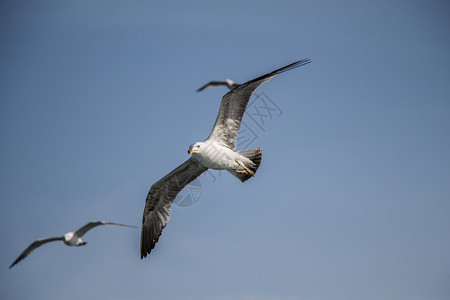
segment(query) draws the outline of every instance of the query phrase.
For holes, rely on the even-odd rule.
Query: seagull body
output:
[[[248,159],[227,147],[223,146],[212,140],[208,140],[204,142],[198,142],[194,144],[189,147],[188,154],[192,154],[194,159],[198,161],[201,164],[209,169],[220,170],[233,170],[237,169],[240,165],[236,162],[240,160],[248,162]]]
[[[63,239],[64,237],[63,241],[66,245],[71,246],[79,246],[84,245],[88,242],[83,241],[80,236],[76,235],[75,232],[69,232],[65,234],[64,233]]]
[[[9,268],[11,268],[16,264],[26,257],[35,249],[39,247],[44,244],[55,241],[63,241],[66,245],[71,246],[82,246],[87,244],[87,242],[82,240],[82,236],[88,231],[93,228],[97,226],[104,225],[110,225],[132,227],[136,227],[133,226],[115,223],[109,222],[98,221],[94,221],[88,223],[76,231],[74,232],[70,232],[66,233],[62,236],[58,237],[52,237],[39,239],[35,241],[26,249],[22,253],[10,266]]]
[[[227,85],[231,90],[223,96],[217,118],[209,137],[204,142],[196,142],[189,147],[188,153],[193,155],[174,170],[152,185],[147,196],[143,216],[141,232],[141,259],[151,252],[159,238],[170,217],[170,207],[178,193],[186,186],[208,169],[226,170],[243,182],[254,176],[261,163],[262,153],[261,148],[248,149],[234,152],[236,145],[236,137],[240,127],[242,118],[252,93],[263,83],[270,80],[276,75],[301,66],[311,62],[308,58],[291,64],[266,74],[242,84],[232,82],[235,86],[221,82],[211,82],[202,87],[198,91],[210,86]]]

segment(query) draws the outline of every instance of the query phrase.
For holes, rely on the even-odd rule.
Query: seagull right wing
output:
[[[55,241],[63,241],[64,239],[64,237],[48,237],[50,238],[45,238],[39,239],[33,242],[28,248],[24,250],[20,256],[8,267],[11,268],[16,264],[26,257],[35,249],[39,247],[44,244]]]
[[[123,226],[137,228],[136,226],[127,225],[123,224],[114,223],[110,222],[98,221],[93,221],[88,223],[79,229],[74,233],[76,236],[81,237],[88,231],[93,228],[102,225],[108,225]]]
[[[216,121],[208,139],[209,141],[211,139],[223,146],[227,147],[234,150],[236,146],[236,137],[240,127],[242,119],[248,103],[253,92],[263,83],[270,80],[274,77],[279,74],[304,65],[310,63],[311,59],[303,59],[251,80],[239,85],[223,96]]]
[[[191,157],[186,161],[160,180],[152,185],[147,197],[143,215],[141,234],[141,259],[149,254],[158,241],[160,236],[170,217],[170,208],[178,193],[191,182],[208,169]]]

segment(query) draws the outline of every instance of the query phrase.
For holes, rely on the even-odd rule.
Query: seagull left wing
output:
[[[33,250],[39,247],[44,244],[55,241],[64,240],[64,237],[48,237],[50,238],[45,238],[39,239],[30,244],[28,248],[25,249],[22,253],[9,267],[9,268],[13,268],[12,267],[23,259],[27,257]]]
[[[209,82],[198,89],[197,88],[197,92],[199,92],[207,88],[212,87],[219,86],[224,85],[222,86],[227,86],[227,82],[223,81],[211,81]]]
[[[147,197],[143,215],[141,234],[141,259],[151,252],[158,240],[164,228],[169,220],[170,214],[170,208],[175,198],[180,191],[191,182],[208,169],[191,157],[167,175],[151,186]]]
[[[276,75],[298,67],[302,66],[311,62],[311,59],[303,59],[271,72],[249,81],[238,86],[223,96],[216,121],[208,139],[212,139],[223,146],[227,147],[234,150],[236,146],[236,137],[239,130],[244,113],[251,96],[256,89],[263,83],[270,80]]]
[[[98,221],[93,221],[88,223],[76,231],[75,234],[76,236],[81,237],[88,231],[97,226],[104,225],[110,225],[121,226],[132,227],[136,228],[136,226],[127,225],[123,224],[114,223],[110,222]]]

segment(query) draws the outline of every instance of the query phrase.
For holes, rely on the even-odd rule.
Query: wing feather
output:
[[[136,226],[134,226],[122,224],[110,222],[100,221],[91,221],[82,227],[77,230],[74,234],[79,237],[81,237],[88,231],[95,227],[102,225],[110,225],[119,226],[132,227],[136,228]]]
[[[39,239],[30,244],[29,247],[24,250],[21,254],[9,267],[10,268],[11,268],[23,259],[27,257],[33,250],[39,247],[44,244],[55,241],[64,240],[64,237],[48,237],[50,238],[45,238]]]
[[[228,147],[234,150],[236,146],[236,137],[240,127],[242,119],[251,96],[256,89],[263,83],[270,80],[275,76],[279,74],[304,65],[312,61],[309,59],[303,59],[251,80],[236,87],[226,94],[222,99],[218,115],[215,123],[208,139],[212,139],[223,146]]]
[[[197,92],[199,92],[207,88],[212,87],[219,86],[224,85],[222,86],[227,86],[227,82],[223,81],[211,81],[207,83],[198,89],[197,88]]]
[[[147,197],[143,215],[141,234],[141,259],[149,254],[158,241],[160,236],[170,217],[170,208],[175,198],[180,191],[191,182],[208,169],[191,157],[167,175],[151,186]]]

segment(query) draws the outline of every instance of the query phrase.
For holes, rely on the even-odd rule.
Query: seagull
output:
[[[198,93],[206,88],[218,86],[226,86],[231,90],[241,84],[237,83],[230,79],[226,79],[226,81],[211,81],[198,89],[197,90]]]
[[[9,269],[11,268],[23,259],[27,257],[33,250],[39,247],[44,244],[55,241],[63,241],[66,245],[71,246],[82,246],[88,243],[80,238],[88,231],[93,228],[97,226],[104,225],[110,225],[123,226],[137,228],[139,228],[135,226],[127,225],[109,222],[97,221],[93,221],[88,223],[76,231],[74,232],[69,232],[59,237],[51,237],[39,239],[35,241],[26,249],[22,253],[9,267]]]
[[[242,118],[252,93],[263,83],[284,72],[310,63],[311,59],[303,59],[239,85],[223,96],[216,121],[208,138],[202,142],[196,142],[189,147],[188,153],[193,155],[174,170],[152,185],[147,196],[143,214],[140,246],[141,260],[148,255],[155,246],[170,217],[170,208],[176,196],[182,189],[208,169],[226,170],[243,182],[254,176],[261,163],[262,153],[261,148],[248,149],[235,152],[237,134],[240,127]]]

